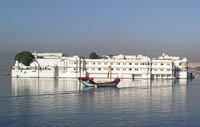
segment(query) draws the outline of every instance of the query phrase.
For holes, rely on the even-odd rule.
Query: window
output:
[[[156,67],[154,70],[155,71],[157,71]]]
[[[105,65],[107,65],[106,61],[104,64]]]
[[[164,71],[164,69],[160,69],[160,71]]]
[[[138,63],[135,63],[135,65],[138,65]]]
[[[95,70],[95,68],[91,68],[91,70]]]
[[[120,68],[115,69],[118,70],[120,70]]]
[[[170,65],[170,63],[167,63],[167,65]]]
[[[129,65],[132,65],[132,63],[129,63]]]
[[[138,68],[135,68],[135,71],[138,71]]]
[[[95,65],[95,62],[93,62],[93,65]]]
[[[161,65],[164,65],[162,62]]]
[[[120,65],[120,63],[117,63],[117,65]]]
[[[101,68],[98,68],[98,70],[101,70]]]
[[[167,69],[167,71],[170,71],[170,69]]]
[[[126,69],[127,68],[123,68],[124,72]]]
[[[123,63],[123,65],[126,65],[126,63]]]
[[[99,65],[102,63],[98,62]]]
[[[133,69],[129,68],[130,71]]]
[[[111,62],[110,65],[113,65],[113,62]]]

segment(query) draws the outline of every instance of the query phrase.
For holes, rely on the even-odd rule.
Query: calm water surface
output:
[[[142,80],[138,80],[134,81],[126,79],[121,81],[118,88],[83,88],[76,79],[61,79],[57,80],[53,79],[13,79],[0,77],[0,127],[35,127],[39,126],[46,127],[89,127],[87,126],[95,127],[115,127],[119,126],[150,127],[170,127],[168,126],[187,127],[200,126],[200,81],[198,80],[189,81],[185,80],[160,80],[156,81]]]

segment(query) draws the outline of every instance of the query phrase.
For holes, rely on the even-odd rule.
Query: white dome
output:
[[[187,62],[188,61],[187,58],[184,57],[182,60],[183,62]]]

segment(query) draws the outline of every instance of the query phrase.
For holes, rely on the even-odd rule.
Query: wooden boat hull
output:
[[[81,81],[82,84],[86,87],[94,87],[96,85],[98,87],[115,87],[119,84],[118,83],[106,84],[92,84],[85,81]]]
[[[118,83],[114,83],[110,84],[94,84],[98,86],[96,87],[117,87]]]

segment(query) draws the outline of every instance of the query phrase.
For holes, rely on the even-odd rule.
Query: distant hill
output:
[[[192,72],[193,77],[196,78],[200,78],[200,72],[199,74],[200,68],[200,62],[190,62],[188,65],[189,69],[190,67],[189,72]]]
[[[14,63],[14,56],[8,56],[0,54],[0,60],[1,58],[0,63],[0,73],[6,73],[10,71]]]
[[[189,62],[188,66],[190,67],[188,68],[195,68],[200,67],[200,62]]]
[[[195,70],[200,71],[200,67],[195,67]]]

